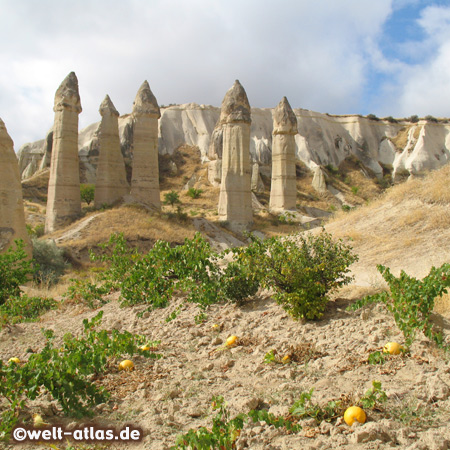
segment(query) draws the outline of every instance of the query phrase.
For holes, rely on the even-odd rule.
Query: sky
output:
[[[79,117],[79,129],[100,120],[99,106],[107,93],[121,114],[130,113],[135,95],[143,81],[147,79],[160,105],[194,103],[219,106],[227,91],[238,78],[247,92],[251,106],[273,108],[286,95],[292,107],[333,114],[354,114],[401,117],[432,115],[436,117],[450,117],[450,0],[79,0],[0,0],[0,117],[5,123],[17,151],[22,144],[44,138],[54,119],[53,106],[55,91],[71,70],[77,74],[83,111]]]

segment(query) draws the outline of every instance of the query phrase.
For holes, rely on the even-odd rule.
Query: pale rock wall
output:
[[[123,157],[121,151],[119,135],[118,118],[119,114],[108,96],[106,96],[100,107],[100,113],[102,117],[99,138],[99,142],[100,152],[98,161],[94,200],[94,206],[99,209],[103,204],[110,205],[122,199],[129,191],[129,187],[126,178],[125,166]]]
[[[222,103],[219,124],[223,131],[222,173],[218,207],[219,220],[228,222],[231,229],[241,231],[249,227],[253,220],[251,184],[250,145],[250,134],[251,112],[246,92],[237,79],[234,84],[227,92]]]
[[[31,245],[29,237],[26,230],[20,175],[18,161],[13,148],[13,142],[6,129],[4,122],[0,118],[0,253],[7,251],[13,244],[15,240],[21,239],[25,242],[27,254],[31,255]]]
[[[382,120],[377,121],[355,115],[333,116],[303,109],[294,109],[298,122],[299,133],[295,135],[296,149],[296,158],[311,169],[316,166],[329,164],[336,166],[347,157],[353,155],[381,177],[382,173],[382,165],[392,166],[393,172],[426,170],[446,163],[442,150],[447,154],[450,149],[450,124],[433,124],[422,121],[417,124],[407,122],[391,123]],[[221,110],[213,106],[191,104],[162,107],[158,135],[159,154],[172,154],[182,143],[198,147],[202,161],[220,159],[223,142],[222,129],[216,126]],[[271,164],[272,154],[272,109],[251,108],[252,120],[250,135],[250,152],[252,161],[260,164],[261,170]],[[101,123],[95,123],[79,132],[80,163],[82,181],[95,182],[95,172],[98,156],[98,128]],[[131,115],[125,115],[119,118],[119,131],[122,153],[128,166],[132,162],[133,122]],[[32,160],[34,167],[45,150],[37,150],[40,144],[35,144],[31,148],[29,143],[20,150],[19,157],[22,174],[31,174],[33,167],[26,170]],[[407,144],[398,150],[391,142],[403,127],[409,128]],[[414,137],[414,129],[421,130],[425,125],[428,133],[421,144]],[[435,154],[441,155],[435,164]],[[420,158],[420,163],[414,164],[415,158]],[[421,150],[413,152],[417,144]],[[423,152],[430,156],[424,158]]]
[[[147,81],[145,81],[140,88],[137,94],[133,107],[134,130],[133,133],[133,160],[131,186],[130,194],[133,200],[155,208],[159,209],[161,205],[160,200],[159,177],[158,148],[158,120],[161,115],[156,99],[151,91]]]
[[[297,118],[285,96],[275,109],[273,113],[272,155],[272,168],[270,200],[270,209],[276,212],[296,209],[296,157],[295,153],[296,147],[295,140],[295,136],[298,132],[298,125]]]
[[[53,148],[51,158],[45,226],[46,233],[52,232],[71,222],[80,216],[81,210],[78,146],[78,116],[81,111],[80,97],[78,91],[78,81],[75,74],[71,72],[62,83],[55,94],[55,117],[53,131]]]

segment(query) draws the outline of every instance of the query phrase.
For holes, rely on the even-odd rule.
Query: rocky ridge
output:
[[[296,146],[296,158],[310,168],[329,165],[337,166],[346,158],[353,155],[378,176],[382,176],[385,168],[391,170],[394,177],[403,174],[416,174],[445,165],[450,159],[450,123],[422,120],[418,122],[377,120],[355,115],[335,116],[302,109],[294,109],[298,124],[298,132],[295,136]],[[171,154],[184,143],[198,148],[204,163],[221,157],[221,133],[215,127],[220,117],[220,108],[191,103],[160,108],[158,150],[160,154]],[[273,120],[271,108],[251,108],[250,150],[252,161],[262,166],[271,165]],[[85,182],[94,182],[99,150],[98,137],[100,122],[88,126],[79,132],[79,155]],[[26,178],[49,163],[51,150],[52,136],[51,130],[44,140],[24,145],[18,152],[19,161],[22,177]],[[119,129],[122,153],[129,167],[131,162],[133,135],[133,120],[131,115],[125,115],[119,118]]]

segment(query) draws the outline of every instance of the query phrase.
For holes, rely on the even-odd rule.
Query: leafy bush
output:
[[[30,224],[26,224],[26,228],[28,235],[32,238],[38,238],[44,235],[45,231],[45,227],[44,224],[39,224],[37,225],[33,228]]]
[[[378,121],[380,120],[376,115],[372,114],[368,114],[366,117],[371,120]]]
[[[87,203],[87,205],[91,205],[89,204],[94,200],[95,192],[95,185],[93,184],[81,184],[80,186],[80,190],[81,200]]]
[[[327,232],[323,231],[319,235],[315,236],[311,234],[303,235],[299,233],[294,240],[275,237],[262,241],[254,236],[250,245],[244,250],[241,258],[254,272],[254,277],[261,282],[261,286],[275,290],[275,299],[290,314],[295,318],[315,319],[322,316],[328,301],[327,294],[334,289],[349,283],[353,278],[345,274],[349,272],[348,267],[359,258],[351,252],[351,247],[345,244],[340,240],[335,242]]]
[[[276,416],[266,410],[251,410],[248,414],[242,413],[231,419],[227,406],[222,396],[217,396],[212,399],[212,409],[217,412],[214,418],[211,430],[205,427],[201,427],[196,430],[190,429],[186,434],[178,436],[176,440],[175,445],[172,449],[185,449],[208,450],[212,449],[231,450],[236,448],[236,442],[245,423],[250,419],[254,422],[264,422],[277,428],[285,427],[287,431],[294,432],[300,432],[301,426],[288,419]]]
[[[398,278],[391,274],[389,268],[377,264],[377,268],[387,283],[390,291],[368,296],[352,305],[350,309],[357,309],[369,303],[382,302],[393,315],[397,325],[404,335],[406,347],[410,347],[418,331],[422,331],[426,336],[434,341],[440,347],[444,347],[442,334],[430,323],[430,316],[434,307],[435,299],[446,293],[450,284],[450,263],[445,263],[439,268],[432,267],[428,275],[422,281],[408,275],[403,270]]]
[[[176,204],[182,203],[181,202],[179,198],[179,194],[175,191],[173,190],[169,192],[164,194],[164,204],[168,204],[172,206],[172,207]]]
[[[419,122],[420,119],[419,118],[417,115],[413,115],[411,116],[407,119],[407,120],[412,123],[416,123]]]
[[[33,267],[24,249],[25,245],[23,240],[16,240],[15,243],[16,248],[11,247],[4,253],[0,255],[0,305],[4,304],[7,298],[19,296],[21,291],[20,285],[25,284],[33,273]]]
[[[5,303],[0,306],[0,328],[3,323],[12,324],[20,322],[34,321],[44,312],[51,309],[55,309],[57,305],[57,302],[51,298],[29,297],[23,293],[21,296],[11,297],[6,300]]]
[[[384,120],[388,121],[390,123],[398,123],[398,120],[392,117],[393,116],[389,116],[384,119]]]
[[[240,264],[236,262],[230,262],[225,269],[221,278],[220,287],[222,294],[223,292],[224,297],[238,304],[242,304],[244,300],[256,294],[260,283],[253,275],[251,267]]]
[[[437,123],[438,121],[439,120],[435,118],[435,117],[431,115],[426,115],[424,119],[430,122]]]
[[[90,321],[84,319],[84,337],[76,338],[69,333],[64,336],[62,348],[53,346],[54,334],[52,330],[44,331],[46,343],[41,353],[32,353],[27,362],[20,364],[11,363],[7,364],[0,361],[0,397],[9,401],[9,409],[5,409],[1,415],[0,432],[8,433],[17,421],[18,412],[25,407],[26,399],[35,400],[39,395],[48,393],[57,400],[66,415],[78,417],[92,414],[92,407],[107,400],[110,394],[103,388],[97,387],[92,381],[90,376],[104,371],[108,364],[124,354],[132,355],[137,353],[147,357],[158,358],[162,355],[140,350],[139,346],[147,342],[144,337],[125,332],[121,333],[116,330],[109,332],[105,330],[97,331],[96,328],[100,325],[103,312],[101,311]]]
[[[203,190],[194,188],[189,188],[187,192],[187,195],[193,199],[196,199],[200,197],[203,192]]]
[[[34,275],[35,280],[41,283],[46,283],[50,285],[56,284],[68,265],[64,257],[64,250],[57,247],[55,242],[52,240],[43,240],[32,238],[33,250],[33,257],[36,269]]]

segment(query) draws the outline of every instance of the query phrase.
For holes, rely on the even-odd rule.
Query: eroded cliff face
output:
[[[417,174],[424,171],[441,167],[450,160],[450,124],[421,121],[417,123],[404,122],[392,123],[381,120],[377,121],[355,115],[341,116],[333,116],[302,109],[294,109],[298,123],[298,132],[295,136],[296,148],[296,157],[311,169],[330,164],[337,167],[345,158],[353,155],[380,177],[383,173],[383,166],[392,169],[394,177],[401,173]],[[192,103],[161,108],[158,149],[160,154],[171,154],[181,145],[186,144],[198,147],[203,163],[221,158],[222,137],[220,128],[216,128],[220,115],[220,108]],[[251,108],[252,121],[250,135],[250,152],[252,160],[262,166],[271,165],[273,120],[272,109]],[[79,151],[82,182],[94,183],[98,156],[98,137],[100,122],[90,125],[79,132]],[[18,155],[22,177],[26,178],[47,164],[51,141],[48,134],[46,139],[21,147]],[[126,165],[130,166],[133,149],[133,123],[131,115],[125,115],[119,118],[119,129],[122,153],[125,159]]]

